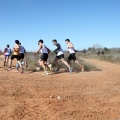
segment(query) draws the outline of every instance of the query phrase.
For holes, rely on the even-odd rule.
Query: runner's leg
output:
[[[9,68],[11,68],[12,63],[12,59],[9,59]]]
[[[70,65],[66,62],[64,58],[62,58],[61,60],[70,70]]]
[[[81,65],[78,60],[73,61],[79,65],[81,70],[84,71],[84,65]]]
[[[45,66],[45,62],[41,60],[40,63],[40,64],[43,68],[45,72],[47,71]]]
[[[4,67],[6,64],[6,57],[5,55],[4,62]]]
[[[19,66],[20,66],[21,70],[21,73],[23,73],[23,67],[20,60],[17,61]]]
[[[7,56],[6,62],[6,66],[7,64],[8,66],[9,56]]]

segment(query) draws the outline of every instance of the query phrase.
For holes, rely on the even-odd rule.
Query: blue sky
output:
[[[58,40],[58,42],[62,44],[63,48],[66,49],[66,46],[64,41],[67,37],[68,38],[73,42],[76,49],[82,49],[90,47],[94,45],[95,44],[99,44],[103,46],[111,48],[112,47],[120,47],[120,0],[0,0],[0,49],[2,49],[7,45],[5,44],[10,44],[11,47],[13,47],[15,39],[19,39],[24,46],[25,46],[27,50],[32,51],[37,50],[38,46],[37,45],[37,41],[42,38],[45,42],[45,43],[50,49],[54,49],[54,47],[51,42],[54,38]]]

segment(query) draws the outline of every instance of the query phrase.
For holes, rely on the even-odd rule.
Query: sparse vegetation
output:
[[[97,50],[94,48],[88,48],[87,52],[85,53],[83,53],[79,52],[78,55],[83,57],[84,58],[89,58],[87,59],[91,58],[100,59],[98,60],[106,61],[114,63],[120,63],[120,49],[109,49],[106,47],[100,51],[100,55],[98,57]]]
[[[33,72],[37,71],[36,68],[37,67],[39,67],[38,61],[39,59],[39,55],[38,53],[35,57],[33,54],[34,53],[27,53],[25,59],[26,62],[27,60],[28,64],[28,68],[25,70],[29,71],[33,71]],[[79,59],[79,62],[83,65],[85,66],[85,71],[94,71],[98,70],[97,67],[89,63],[87,63],[84,61]],[[54,59],[55,58],[55,54],[51,52],[49,55],[48,63],[51,63],[53,67],[54,68],[55,68]],[[80,69],[78,65],[73,62],[71,63],[73,64],[71,64],[75,71],[80,71]],[[67,70],[66,66],[64,64],[63,65],[61,61],[59,61],[60,68],[62,68],[66,70]],[[66,52],[65,54],[65,58],[67,61],[67,58],[69,55],[70,54]],[[77,55],[78,59],[80,56],[78,53]],[[42,68],[41,69],[42,71]]]

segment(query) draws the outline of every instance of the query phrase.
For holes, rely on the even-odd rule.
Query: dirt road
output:
[[[42,76],[40,72],[30,73],[25,73],[22,75],[19,73],[11,72],[7,72],[2,66],[2,61],[0,61],[0,120],[120,120],[120,65],[110,63],[96,60],[86,59],[86,61],[93,63],[101,69],[101,71],[96,71],[79,73],[75,73],[71,74],[67,73],[56,74],[47,76]]]

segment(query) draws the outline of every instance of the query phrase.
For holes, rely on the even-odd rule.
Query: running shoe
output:
[[[47,70],[46,72],[43,73],[43,75],[48,75],[49,74]]]
[[[50,70],[51,72],[52,70],[52,64],[49,64],[48,66]]]

